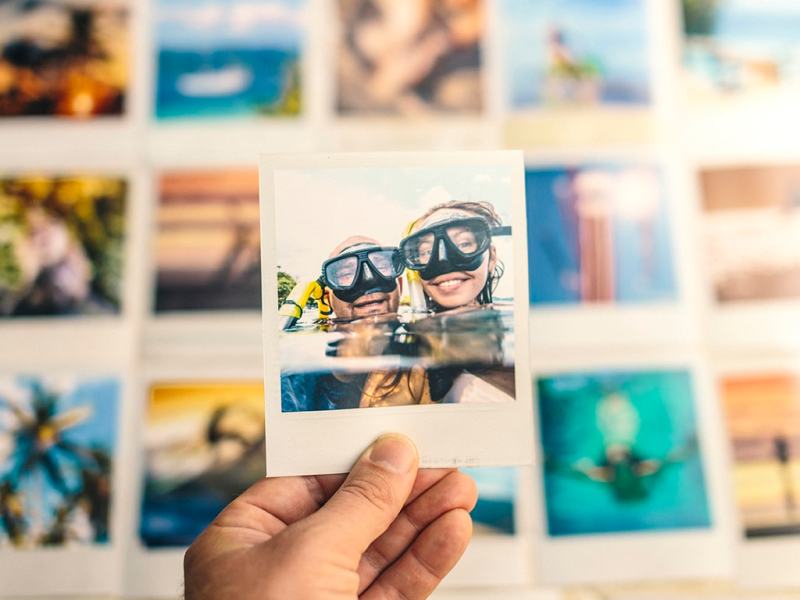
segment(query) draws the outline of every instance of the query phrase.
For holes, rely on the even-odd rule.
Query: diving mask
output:
[[[490,247],[492,235],[506,234],[510,232],[510,227],[491,228],[483,217],[465,217],[446,220],[424,228],[406,237],[400,242],[399,249],[403,261],[408,268],[418,272],[421,278],[427,281],[443,274],[459,271],[476,271],[483,262],[484,254]]]
[[[388,293],[395,291],[397,287],[397,279],[405,270],[396,247],[384,247],[371,246],[360,249],[348,251],[325,261],[322,266],[321,282],[342,302],[353,303],[360,297],[379,292]]]

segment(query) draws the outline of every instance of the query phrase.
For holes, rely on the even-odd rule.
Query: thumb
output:
[[[359,555],[388,528],[403,508],[415,482],[419,460],[416,448],[408,437],[390,433],[380,437],[363,453],[340,488],[314,516],[320,528],[319,534],[334,546],[346,552],[352,552]]]

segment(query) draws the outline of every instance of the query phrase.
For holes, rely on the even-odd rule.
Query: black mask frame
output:
[[[483,217],[476,216],[451,219],[433,224],[406,237],[399,244],[400,256],[406,267],[419,273],[420,277],[427,281],[443,274],[460,271],[473,271],[478,269],[483,261],[485,252],[490,248],[492,235],[507,235],[511,233],[511,227],[491,227]],[[466,253],[455,244],[446,231],[454,227],[464,227],[473,231],[476,236],[477,247],[474,251]],[[430,259],[426,264],[414,259],[416,253],[412,247],[420,238],[433,233],[434,239]]]
[[[360,297],[375,293],[391,293],[397,289],[397,280],[402,274],[405,268],[396,247],[387,247],[371,246],[362,249],[345,252],[323,262],[320,283],[329,289],[339,300],[349,303],[354,303]],[[347,286],[338,285],[329,279],[327,272],[329,267],[335,263],[351,257],[356,257],[358,261],[355,275],[351,284]],[[391,252],[392,276],[384,276],[371,260],[370,255],[378,252]]]

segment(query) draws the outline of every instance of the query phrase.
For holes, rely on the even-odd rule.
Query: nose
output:
[[[366,281],[374,280],[374,276],[372,272],[372,268],[368,265],[364,265],[363,272],[363,280]]]
[[[447,256],[446,247],[443,241],[444,240],[439,240],[438,245],[438,260],[441,261],[447,260]]]

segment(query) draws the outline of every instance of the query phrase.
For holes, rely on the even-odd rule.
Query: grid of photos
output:
[[[519,404],[520,394],[534,394],[535,466],[523,472],[507,468],[467,469],[479,487],[471,581],[535,586],[693,578],[743,578],[758,571],[760,585],[800,586],[787,545],[800,542],[800,354],[800,148],[796,115],[800,95],[800,4],[790,0],[333,0],[0,0],[0,472],[0,595],[48,595],[53,589],[100,597],[143,584],[142,597],[176,597],[182,551],[226,503],[266,472],[264,400],[269,381],[260,379],[259,317],[278,313],[280,333],[279,417],[298,420],[425,416],[476,408],[487,416],[472,435],[451,421],[428,427],[477,447],[496,431],[489,415]],[[336,169],[287,172],[285,201],[278,203],[277,270],[263,279],[257,153],[492,149],[523,150],[526,223],[515,218],[501,174],[478,169]],[[474,239],[481,277],[460,279],[428,274],[419,257],[467,256]],[[704,377],[734,354],[747,368],[727,370],[713,394],[703,389]],[[530,334],[520,339],[509,306],[522,295],[530,309]],[[530,554],[512,556],[496,542],[530,541]],[[568,364],[539,371],[550,350],[565,351]],[[535,351],[522,369],[513,356],[527,340]],[[765,355],[775,355],[787,368],[752,368]],[[676,330],[666,341],[649,337],[652,324]],[[511,284],[518,269],[529,278],[522,293]],[[514,580],[507,568],[517,558],[526,577]],[[436,311],[473,303],[445,321]],[[463,221],[442,228],[437,209]],[[685,368],[684,353],[701,353],[704,360]],[[720,510],[722,499],[735,503],[738,519]],[[527,254],[517,258],[511,245],[524,238]],[[655,356],[681,356],[667,368]],[[150,376],[152,365],[178,376]],[[772,548],[769,562],[750,551]]]

